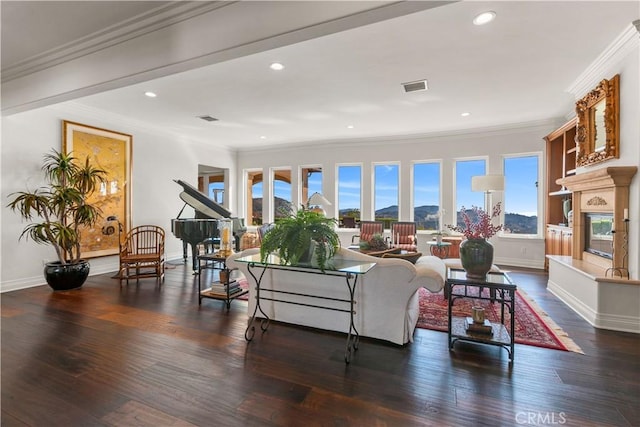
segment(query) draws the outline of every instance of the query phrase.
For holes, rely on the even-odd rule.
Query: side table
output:
[[[428,241],[427,244],[429,246],[431,255],[436,256],[442,259],[449,257],[449,248],[453,245],[449,242]]]
[[[508,275],[502,272],[489,272],[485,280],[473,279],[468,279],[464,270],[454,269],[449,269],[445,285],[448,290],[448,337],[449,349],[452,350],[456,341],[467,341],[504,347],[508,352],[510,363],[514,360],[515,337],[515,294],[517,287],[511,280]],[[491,322],[492,334],[487,334],[467,331],[465,317],[453,316],[452,313],[455,300],[470,298],[477,300],[485,300],[500,303],[500,322]],[[509,324],[505,324],[505,307],[510,315]],[[488,288],[490,292],[488,297],[482,294],[483,288]]]
[[[230,280],[230,274],[232,270],[228,269],[226,265],[226,257],[222,256],[218,253],[210,253],[197,256],[199,273],[198,282],[198,291],[199,289],[198,301],[200,306],[203,298],[210,298],[224,301],[228,310],[232,300],[248,293],[248,290],[240,288],[238,284],[235,280]],[[221,280],[216,281],[212,281],[210,285],[204,289],[202,287],[202,278],[207,269],[216,270],[220,270],[220,276]]]

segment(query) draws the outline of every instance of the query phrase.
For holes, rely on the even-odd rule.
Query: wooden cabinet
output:
[[[545,137],[546,145],[545,161],[546,169],[545,196],[546,203],[544,216],[547,226],[545,238],[545,253],[553,255],[566,255],[571,256],[572,238],[572,229],[567,227],[567,220],[564,215],[563,208],[564,201],[572,199],[572,192],[562,185],[556,183],[556,180],[576,174],[576,153],[577,149],[575,140],[576,134],[576,119],[574,118],[556,130]],[[545,269],[549,266],[545,258]]]
[[[548,224],[546,229],[545,242],[545,253],[548,255],[561,255],[572,256],[572,250],[573,230],[568,227]],[[548,268],[548,263],[545,257],[545,268]]]
[[[561,255],[571,256],[572,254],[573,233],[572,229],[561,230]]]
[[[460,237],[443,237],[443,242],[447,242],[451,243],[451,246],[449,247],[448,258],[458,258],[460,257],[459,252],[459,248],[461,241],[462,243],[462,238]]]

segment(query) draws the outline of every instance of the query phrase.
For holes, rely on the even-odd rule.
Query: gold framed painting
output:
[[[95,226],[81,229],[81,252],[84,258],[91,258],[119,254],[119,228],[122,224],[122,232],[126,233],[130,229],[132,136],[122,133],[64,120],[63,125],[63,150],[67,153],[72,153],[74,157],[83,162],[88,157],[91,163],[96,167],[106,171],[106,180],[100,185],[100,190],[91,195],[89,202],[99,207],[101,211],[101,218]]]

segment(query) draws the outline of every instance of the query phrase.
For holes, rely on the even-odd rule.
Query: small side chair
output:
[[[120,270],[119,275],[120,283],[124,280],[128,282],[130,278],[135,278],[137,282],[140,278],[149,277],[155,277],[160,281],[164,281],[165,265],[165,232],[161,227],[153,225],[142,225],[133,228],[128,232],[124,240],[120,244],[120,251],[119,255],[120,265]]]

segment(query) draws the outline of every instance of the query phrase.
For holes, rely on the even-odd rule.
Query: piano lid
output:
[[[189,184],[181,180],[173,180],[177,183],[182,186],[184,190],[180,195],[180,197],[183,201],[202,214],[212,219],[227,218],[231,218],[231,213],[223,207],[209,198],[204,194]]]

